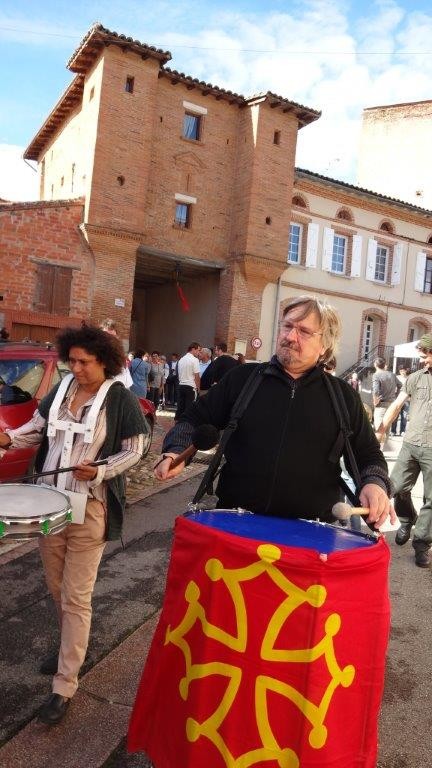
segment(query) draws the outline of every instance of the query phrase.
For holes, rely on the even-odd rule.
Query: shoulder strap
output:
[[[345,449],[350,469],[356,488],[356,493],[354,493],[341,477],[339,481],[346,495],[355,506],[360,506],[358,495],[358,490],[361,485],[361,478],[356,459],[349,439],[352,434],[350,426],[350,419],[348,410],[339,380],[335,377],[323,373],[327,387],[338,421],[340,430],[338,437],[329,457],[329,461],[337,462]]]
[[[257,365],[243,387],[231,411],[229,423],[223,432],[216,451],[193,498],[191,503],[196,505],[211,487],[217,472],[228,441],[237,428],[239,422],[262,380],[262,375],[268,364],[266,363],[262,365]]]

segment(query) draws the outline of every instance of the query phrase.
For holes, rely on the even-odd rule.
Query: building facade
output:
[[[263,300],[260,334],[266,341],[258,357],[265,360],[272,351],[280,312],[291,297],[311,292],[335,306],[342,319],[343,333],[336,372],[341,373],[365,356],[369,358],[396,344],[416,339],[432,329],[432,212],[354,186],[296,168],[292,204],[287,267],[277,284],[267,286]]]
[[[432,328],[432,212],[413,202],[406,203],[392,197],[295,168],[296,132],[321,114],[269,92],[249,99],[167,68],[170,54],[94,25],[67,63],[75,78],[27,148],[25,158],[38,161],[41,202],[0,205],[0,237],[3,271],[1,318],[16,339],[23,336],[47,340],[65,323],[114,317],[125,345],[180,352],[195,337],[208,347],[221,340],[251,358],[266,360],[274,350],[279,316],[290,297],[311,292],[335,305],[342,317],[343,334],[337,370],[341,374],[365,354],[414,339]],[[257,352],[251,342],[256,336],[263,343]],[[42,302],[41,284],[47,287]]]
[[[98,24],[91,29],[67,64],[76,77],[25,152],[25,157],[39,163],[41,199],[46,201],[79,195],[85,199],[82,229],[94,258],[95,268],[90,316],[96,322],[106,315],[117,320],[123,339],[155,348],[181,350],[193,335],[208,344],[225,339],[232,349],[237,339],[257,336],[263,291],[268,282],[274,282],[285,269],[289,232],[288,212],[292,195],[297,131],[321,114],[270,93],[248,99],[166,68],[170,54],[108,31]],[[186,296],[192,311],[183,313],[178,297],[179,286]]]
[[[91,306],[94,275],[94,262],[93,255],[81,230],[83,218],[83,200],[79,200],[27,203],[0,203],[0,243],[1,247],[0,310],[0,326],[6,326],[10,333],[11,340],[52,341],[60,328],[78,324],[87,317]]]

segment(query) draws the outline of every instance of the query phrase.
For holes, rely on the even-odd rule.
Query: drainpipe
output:
[[[274,311],[273,328],[272,333],[271,352],[272,356],[275,352],[276,344],[277,332],[279,317],[279,306],[281,287],[281,277],[279,277],[277,283],[275,300]]]

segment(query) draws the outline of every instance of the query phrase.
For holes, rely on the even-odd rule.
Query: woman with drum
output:
[[[85,325],[81,328],[66,329],[57,336],[57,347],[60,359],[68,364],[72,373],[64,378],[41,402],[31,421],[16,429],[0,434],[0,449],[39,445],[35,464],[37,473],[53,470],[53,474],[37,481],[65,493],[71,500],[72,522],[55,535],[40,536],[39,545],[47,584],[56,605],[61,631],[59,652],[43,661],[40,671],[46,674],[54,674],[52,693],[39,711],[39,721],[48,725],[58,723],[63,717],[78,685],[78,673],[86,655],[91,621],[91,598],[106,541],[120,538],[125,504],[125,472],[140,460],[143,447],[143,436],[148,430],[136,397],[114,378],[123,368],[125,355],[118,339],[98,328]],[[73,471],[64,471],[68,466]]]

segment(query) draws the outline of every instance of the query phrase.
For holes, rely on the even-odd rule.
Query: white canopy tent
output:
[[[419,358],[419,351],[417,348],[418,340],[413,340],[415,341],[395,345],[394,350],[393,371],[396,373],[398,366],[397,360],[402,358],[403,359],[409,358],[410,359]]]

